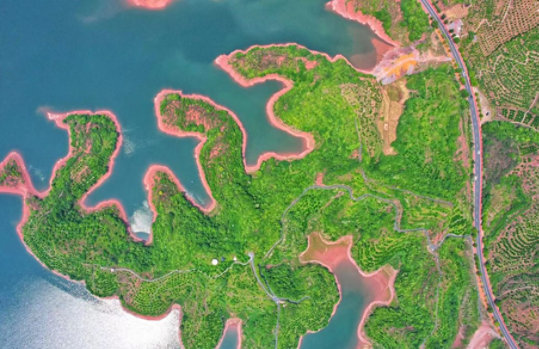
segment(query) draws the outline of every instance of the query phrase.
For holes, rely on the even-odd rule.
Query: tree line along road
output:
[[[481,217],[482,208],[481,204],[482,190],[482,145],[481,128],[474,93],[472,89],[466,66],[452,38],[440,17],[432,5],[429,0],[420,0],[424,8],[437,23],[441,31],[448,41],[452,55],[460,68],[465,82],[465,87],[469,95],[468,100],[472,123],[472,129],[474,146],[474,226],[478,231],[476,243],[477,243],[477,253],[479,260],[479,264],[481,280],[488,303],[492,309],[494,317],[500,326],[500,330],[510,348],[515,349],[519,348],[508,330],[502,317],[494,301],[494,297],[491,290],[487,272],[484,262],[482,239],[483,235]]]

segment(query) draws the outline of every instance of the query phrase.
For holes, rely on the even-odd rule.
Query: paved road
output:
[[[452,38],[444,24],[429,0],[420,0],[423,5],[434,19],[437,21],[442,32],[447,39],[450,47],[451,52],[462,72],[465,82],[465,87],[469,94],[469,103],[472,122],[472,128],[474,144],[474,222],[474,226],[478,229],[477,242],[477,252],[479,259],[481,279],[488,302],[493,310],[493,314],[496,320],[500,324],[500,329],[510,348],[514,349],[518,348],[513,338],[509,332],[497,307],[494,303],[494,298],[491,292],[490,285],[484,261],[482,239],[483,232],[482,229],[481,215],[482,167],[482,142],[480,124],[474,93],[471,87],[467,69],[457,48]]]

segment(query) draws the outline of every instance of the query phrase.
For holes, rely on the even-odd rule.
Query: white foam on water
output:
[[[141,319],[124,311],[118,299],[99,299],[92,296],[80,285],[68,283],[67,290],[58,287],[42,279],[30,281],[22,288],[21,303],[10,309],[12,323],[8,327],[11,333],[3,347],[10,348],[114,348],[118,349],[149,348],[180,348],[178,332],[180,320],[178,310],[174,310],[163,319],[155,321]]]
[[[129,219],[131,230],[135,233],[144,233],[150,235],[151,233],[152,222],[153,218],[153,214],[151,210],[147,201],[145,200],[139,209],[137,209]]]

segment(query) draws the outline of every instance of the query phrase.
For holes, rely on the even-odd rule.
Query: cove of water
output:
[[[346,259],[335,268],[334,273],[339,283],[341,284],[342,298],[333,317],[330,320],[328,326],[317,332],[304,336],[301,349],[324,349],[329,348],[356,349],[358,342],[358,336],[357,331],[361,318],[361,316],[371,296],[362,283],[362,278],[354,264]]]
[[[119,0],[61,0],[37,2],[30,0],[2,0],[0,6],[0,160],[12,150],[17,150],[23,155],[35,186],[41,190],[47,188],[53,164],[67,153],[67,135],[44,117],[40,110],[108,109],[115,113],[121,123],[125,141],[110,178],[87,199],[91,206],[107,198],[119,198],[133,222],[144,226],[147,222],[146,194],[141,180],[150,163],[160,163],[169,166],[192,196],[202,204],[208,200],[199,179],[193,156],[196,141],[191,138],[174,138],[158,131],[153,113],[153,98],[163,88],[180,89],[187,93],[202,93],[236,112],[248,132],[247,161],[252,164],[262,151],[288,152],[297,150],[302,145],[298,139],[271,127],[265,117],[265,105],[268,98],[282,86],[272,81],[247,89],[242,88],[212,64],[217,55],[255,44],[297,42],[315,50],[348,56],[367,53],[364,67],[372,66],[375,56],[371,42],[372,32],[359,24],[347,21],[324,9],[325,0],[269,0],[261,1],[239,0],[180,0],[164,11],[156,12],[125,8]],[[177,326],[172,315],[159,322],[143,321],[125,313],[112,301],[95,300],[81,286],[64,282],[44,269],[26,253],[15,232],[15,226],[21,215],[21,202],[19,198],[0,196],[0,327],[0,348],[110,347],[117,348],[178,347]],[[142,333],[147,334],[148,341],[136,340]]]
[[[228,330],[224,333],[224,337],[218,349],[237,349],[237,348],[239,341],[238,334],[236,330],[232,330]]]

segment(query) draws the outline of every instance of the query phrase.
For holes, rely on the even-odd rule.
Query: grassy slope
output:
[[[355,236],[354,257],[364,270],[371,271],[389,263],[400,270],[396,282],[397,300],[391,307],[377,309],[367,324],[367,333],[377,343],[386,346],[417,346],[423,341],[448,347],[458,329],[455,305],[470,325],[477,321],[475,297],[470,278],[463,272],[465,247],[463,241],[447,241],[439,251],[442,275],[437,272],[433,255],[428,254],[423,233],[398,233],[393,230],[395,214],[393,205],[375,198],[354,201],[334,190],[308,192],[283,216],[290,203],[312,184],[317,173],[325,172],[325,184],[343,183],[352,187],[355,195],[370,193],[382,198],[397,200],[404,209],[403,227],[426,217],[424,227],[458,234],[471,232],[466,217],[466,206],[456,200],[468,174],[453,158],[456,148],[457,126],[464,109],[449,67],[429,70],[409,78],[408,87],[415,91],[407,102],[394,146],[399,154],[390,158],[382,155],[373,120],[381,99],[375,81],[356,72],[342,60],[332,63],[303,49],[293,46],[251,50],[245,55],[239,54],[232,63],[242,75],[250,77],[276,73],[294,81],[295,87],[276,102],[275,110],[285,123],[314,135],[317,148],[303,160],[290,162],[267,161],[253,176],[244,173],[241,157],[241,132],[230,116],[203,102],[172,95],[163,102],[162,112],[172,113],[171,124],[182,129],[204,132],[208,139],[201,153],[201,161],[218,206],[209,216],[203,214],[189,202],[164,173],[158,174],[152,192],[158,215],[153,227],[154,243],[150,247],[131,241],[116,210],[111,208],[88,214],[81,214],[77,201],[105,172],[117,140],[114,124],[104,116],[72,115],[66,119],[72,130],[75,155],[55,176],[52,192],[43,199],[27,198],[33,209],[24,230],[25,242],[46,265],[77,280],[84,280],[91,291],[100,296],[118,295],[126,307],[140,314],[160,315],[174,303],[182,304],[183,316],[181,326],[184,344],[189,348],[209,348],[216,345],[227,317],[236,316],[244,320],[245,346],[263,348],[273,346],[276,307],[257,284],[249,267],[232,263],[233,256],[246,263],[248,251],[254,251],[258,271],[278,296],[293,299],[309,297],[298,305],[289,303],[282,309],[279,336],[279,348],[295,347],[300,334],[325,326],[338,295],[333,276],[321,266],[299,264],[297,256],[306,246],[306,233],[319,230],[332,240],[347,233]],[[454,201],[453,207],[446,207],[394,189],[394,185],[422,194]],[[186,116],[188,110],[195,110],[212,122],[208,129],[190,122]],[[266,260],[262,257],[282,232],[287,237]],[[298,56],[319,62],[314,69],[308,71]],[[161,278],[150,282],[123,270],[110,271],[110,267],[130,269],[144,278]],[[372,178],[367,184],[362,180],[360,167]],[[225,259],[216,268],[210,265],[211,258]],[[271,59],[283,55],[286,59],[278,65]],[[363,162],[358,164],[357,148],[362,149]],[[367,104],[362,100],[366,92],[374,103]],[[83,151],[88,141],[92,144],[90,153]],[[267,264],[279,265],[270,269],[263,268]],[[435,303],[438,285],[440,301]]]

